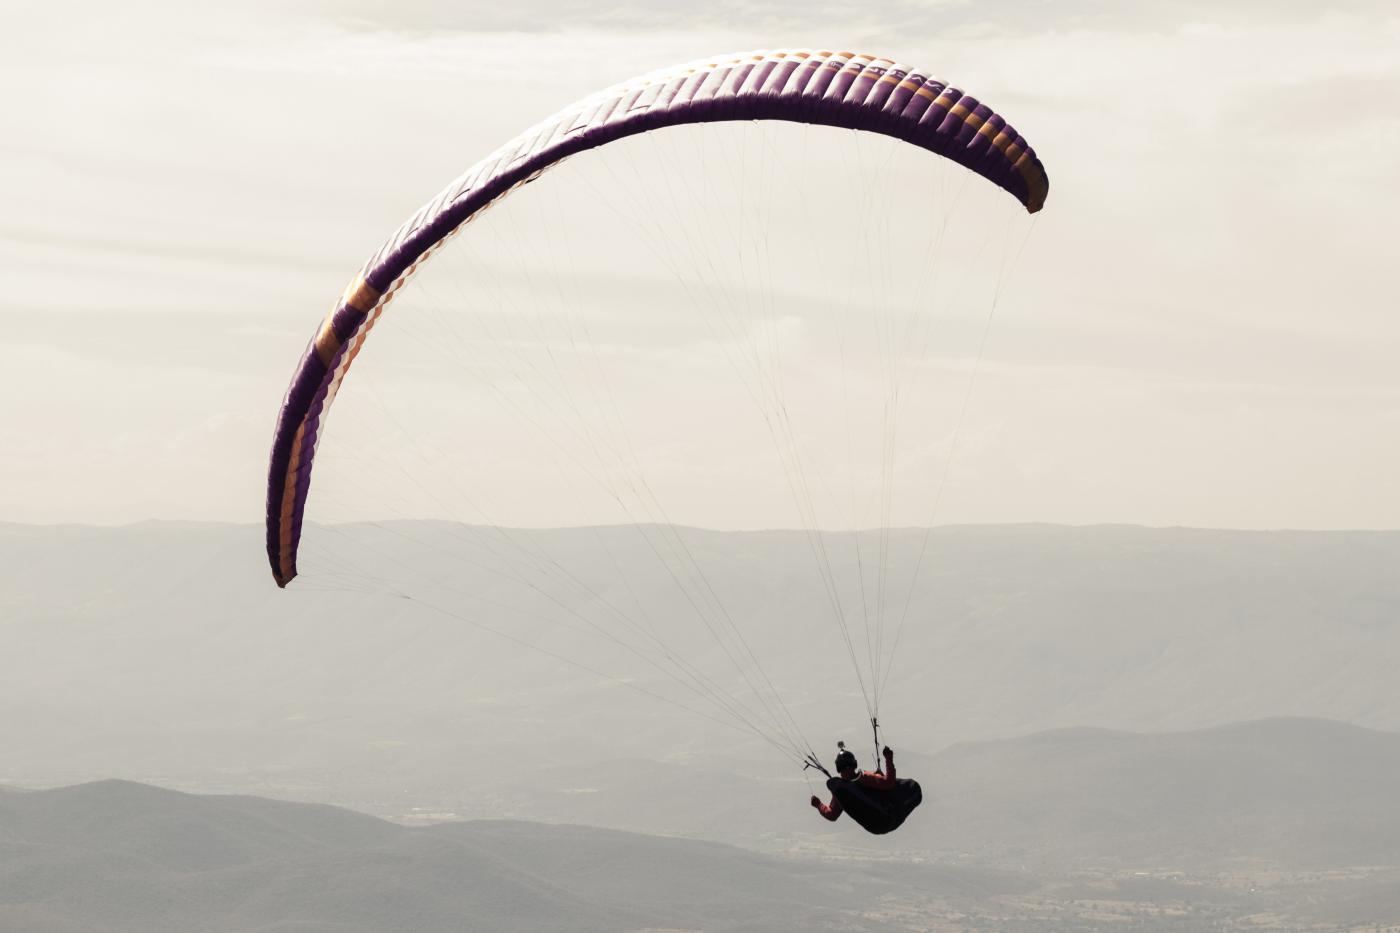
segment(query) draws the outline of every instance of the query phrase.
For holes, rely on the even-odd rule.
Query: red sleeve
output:
[[[821,815],[829,821],[833,821],[837,820],[843,811],[839,801],[834,796],[829,804],[821,805],[818,808]]]

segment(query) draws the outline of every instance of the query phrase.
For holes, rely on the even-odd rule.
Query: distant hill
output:
[[[0,795],[0,930],[33,933],[368,933],[461,931],[786,933],[793,930],[887,933],[930,930],[1388,929],[1400,922],[1400,869],[1393,802],[1398,738],[1316,721],[1267,721],[1187,734],[1148,736],[1079,729],[952,748],[917,769],[936,792],[917,818],[862,859],[849,824],[832,826],[848,843],[820,858],[771,857],[724,844],[576,826],[495,820],[407,827],[331,807],[238,796],[190,795],[121,780]],[[920,837],[951,847],[924,859],[901,857]],[[696,813],[722,825],[729,815],[720,798],[701,801]]]
[[[0,525],[0,783],[53,785],[115,774],[181,788],[230,790],[339,803],[404,819],[501,817],[575,819],[651,831],[709,831],[707,816],[677,818],[674,800],[711,800],[724,789],[742,788],[741,822],[780,847],[793,825],[810,834],[804,779],[762,742],[631,690],[636,687],[691,701],[649,668],[597,637],[540,619],[540,604],[509,599],[501,578],[464,546],[462,527],[432,523],[339,526],[309,531],[304,577],[282,592],[268,579],[259,527],[215,524],[148,523],[118,528]],[[1271,717],[1323,718],[1400,731],[1400,690],[1394,689],[1400,632],[1400,532],[1248,532],[1122,527],[997,526],[935,528],[881,712],[888,738],[911,763],[946,746],[1084,726],[1138,732],[1188,731]],[[826,757],[839,737],[865,746],[864,708],[802,533],[681,531],[814,745]],[[675,629],[707,672],[724,680],[726,667],[631,529],[511,532],[515,543],[551,556],[592,582],[594,602],[646,605],[652,622]],[[894,593],[925,535],[917,529],[889,535]],[[476,620],[616,678],[601,678],[473,626]],[[829,541],[838,578],[855,580],[850,534]],[[611,803],[607,792],[629,786],[627,807]],[[424,607],[433,600],[460,610],[457,618]],[[624,580],[608,564],[630,568]]]
[[[804,809],[808,789],[798,782],[757,782],[718,771],[623,763],[594,771],[590,793],[567,793],[569,773],[524,775],[516,796],[506,805],[537,817],[634,828],[659,826],[674,832],[729,839],[756,846],[798,845],[804,836],[866,852],[924,852],[941,859],[1060,870],[1078,866],[1202,869],[1252,862],[1305,870],[1340,866],[1400,865],[1400,735],[1321,720],[1275,719],[1180,733],[1138,734],[1095,729],[1058,730],[986,743],[959,743],[933,756],[899,754],[899,773],[920,780],[926,802],[899,832],[887,838],[867,837],[843,821],[827,826]],[[720,818],[699,801],[720,807]]]
[[[34,933],[245,933],[278,931],[356,933],[498,931],[710,930],[714,931],[875,930],[899,928],[863,914],[896,888],[953,897],[1025,891],[1028,881],[989,871],[803,862],[766,857],[721,845],[584,828],[508,822],[462,823],[412,830],[342,810],[243,797],[191,796],[119,780],[0,796],[0,929]]]
[[[1192,732],[1146,735],[1087,729],[1058,730],[1013,740],[955,745],[934,757],[925,773],[930,802],[911,836],[942,852],[970,852],[1008,862],[1198,867],[1256,860],[1298,869],[1354,865],[1400,865],[1400,735],[1317,720],[1280,719],[1238,724]]]

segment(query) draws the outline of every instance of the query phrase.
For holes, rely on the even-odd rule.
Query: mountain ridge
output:
[[[622,687],[622,682],[693,703],[676,685],[601,639],[542,617],[538,595],[519,612],[495,575],[466,561],[454,528],[349,526],[307,544],[308,573],[284,592],[270,583],[258,526],[168,525],[102,531],[6,526],[0,541],[0,693],[0,746],[7,750],[0,782],[56,784],[119,773],[162,784],[338,802],[394,818],[443,811],[467,818],[501,814],[536,818],[569,808],[607,810],[574,774],[592,762],[633,759],[663,764],[654,779],[685,793],[712,795],[715,781],[733,780],[783,807],[813,791],[762,741]],[[1392,689],[1400,653],[1400,534],[1383,532],[1213,532],[1039,525],[935,530],[879,714],[888,739],[908,762],[961,740],[990,740],[1083,725],[1135,732],[1171,732],[1281,716],[1334,719],[1373,729],[1400,729],[1400,693]],[[712,534],[687,539],[811,744],[825,758],[837,738],[863,748],[869,725],[804,539],[795,533]],[[630,528],[516,535],[585,576],[596,595],[562,602],[580,612],[642,600],[649,618],[727,691],[745,690],[699,625],[685,625],[687,608]],[[390,594],[381,580],[345,577],[368,554],[412,578],[396,582],[453,611],[609,675],[607,680]],[[633,812],[654,832],[676,826],[676,816],[639,776]],[[832,566],[846,578],[856,576],[850,541],[833,541]],[[890,534],[893,552],[912,559],[924,535]],[[525,799],[516,775],[552,775]],[[631,574],[617,581],[602,544]],[[907,582],[895,561],[890,592]]]

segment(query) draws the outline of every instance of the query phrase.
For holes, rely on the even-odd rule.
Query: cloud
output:
[[[1163,519],[1174,508],[1204,523],[1356,524],[1400,521],[1400,493],[1373,479],[1400,466],[1400,432],[1392,431],[1394,352],[1400,321],[1390,310],[1390,247],[1400,235],[1397,20],[1388,5],[1029,3],[895,3],[873,12],[846,4],[741,3],[695,9],[624,1],[601,12],[574,4],[265,3],[223,10],[171,3],[30,5],[13,12],[0,78],[25,92],[9,101],[0,194],[0,248],[8,273],[0,350],[13,360],[8,387],[69,386],[9,424],[10,507],[32,516],[209,514],[245,518],[254,493],[230,511],[225,489],[259,484],[266,438],[237,427],[236,411],[268,422],[294,357],[331,300],[384,236],[452,177],[518,130],[598,86],[699,54],[773,44],[851,43],[933,67],[1011,115],[1049,164],[1053,187],[995,321],[970,415],[967,478],[984,477],[958,518]],[[480,270],[527,279],[561,274],[593,299],[612,294],[623,327],[659,261],[640,244],[619,270],[608,245],[626,239],[603,202],[652,176],[620,152],[562,167],[560,178],[599,188],[531,186],[528,194],[588,233],[551,266],[493,254],[483,226]],[[167,448],[162,488],[136,495],[138,463],[88,474],[82,498],[45,470],[55,443],[81,461],[99,436],[201,438]],[[659,312],[606,351],[659,362],[692,333]],[[1170,506],[1148,504],[1173,475],[1186,476]],[[1319,499],[1296,490],[1333,489],[1345,473],[1355,491]],[[697,231],[722,243],[727,232],[701,211]],[[1332,456],[1295,453],[1321,437]]]
[[[388,3],[383,0],[314,1],[295,4],[302,15],[366,29],[427,33],[457,32],[474,33],[507,32],[539,34],[585,30],[643,33],[682,30],[732,30],[773,35],[785,32],[821,30],[832,34],[882,34],[887,38],[914,34],[1009,35],[1044,33],[1060,30],[1139,31],[1171,30],[1183,22],[1209,24],[1307,21],[1318,17],[1317,5],[1298,1],[1236,0],[1228,5],[1196,0],[1171,4],[1126,4],[1105,0],[990,0],[892,0],[871,8],[833,0],[724,0],[706,5],[659,4],[642,0],[617,0],[604,5],[582,5],[564,0],[538,0],[525,4],[446,4],[429,0]],[[1376,1],[1343,5],[1342,9],[1375,16],[1388,13],[1388,5]]]

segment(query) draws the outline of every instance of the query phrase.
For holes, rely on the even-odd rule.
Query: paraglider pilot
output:
[[[896,786],[896,772],[892,750],[887,746],[883,747],[884,769],[873,772],[858,770],[856,756],[841,743],[839,752],[835,760],[835,768],[841,780],[854,783],[876,791],[893,791]],[[843,806],[838,796],[834,794],[829,804],[823,804],[817,796],[813,795],[810,802],[826,820],[835,821],[840,817],[843,811]]]
[[[921,788],[916,781],[897,778],[892,749],[883,746],[884,769],[873,772],[859,771],[855,755],[845,748],[844,743],[838,743],[839,752],[835,761],[837,775],[828,777],[827,788],[833,794],[830,803],[824,805],[816,795],[811,797],[811,805],[827,820],[835,822],[844,812],[869,833],[880,835],[891,832],[899,827],[922,800]],[[825,771],[813,756],[808,765]]]

